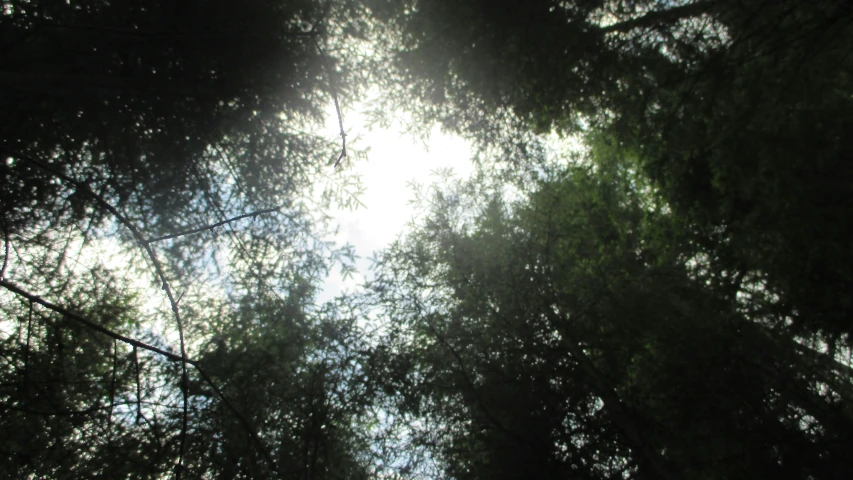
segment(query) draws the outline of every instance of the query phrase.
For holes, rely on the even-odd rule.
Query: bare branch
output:
[[[111,382],[110,397],[110,406],[108,416],[108,423],[110,429],[112,425],[112,416],[115,405],[116,379],[117,370],[118,366],[118,342],[114,338],[113,347],[113,365]]]
[[[95,406],[82,410],[64,409],[56,409],[52,411],[46,411],[13,405],[9,403],[0,403],[0,408],[8,410],[16,411],[32,415],[47,416],[61,416],[84,415],[89,415],[98,411],[108,409],[110,406],[103,406],[99,404]]]
[[[664,23],[671,23],[686,18],[694,17],[706,13],[718,3],[712,0],[704,0],[663,10],[655,10],[639,17],[620,22],[600,29],[602,33],[620,32],[625,33],[637,28],[652,28]]]
[[[153,238],[144,241],[147,243],[151,243],[166,240],[208,231],[223,225],[239,220],[250,217],[256,217],[262,214],[277,212],[285,207],[283,206],[274,207],[253,212],[241,215],[231,218],[216,223],[193,229]]]
[[[2,268],[0,268],[0,279],[5,279],[5,275],[8,264],[8,262],[10,251],[10,241],[8,232],[4,227],[4,257],[3,261]]]
[[[136,347],[144,349],[163,356],[170,360],[178,362],[185,362],[191,365],[195,365],[195,361],[188,359],[137,340],[112,331],[67,309],[47,301],[39,296],[26,291],[16,285],[4,280],[0,280],[0,286],[18,295],[27,299],[32,303],[36,303],[79,323],[86,327],[108,336],[114,339]]]
[[[138,350],[136,346],[133,346],[132,354],[134,363],[135,370],[136,392],[136,406],[137,414],[135,422],[137,425],[142,415],[141,403],[142,401],[140,375],[139,367]]]
[[[346,142],[346,134],[344,129],[342,116],[337,93],[337,89],[332,69],[325,54],[315,36],[312,39],[321,57],[329,79],[329,84],[337,115],[340,130],[340,134],[342,141],[342,150],[333,167],[337,168],[343,158],[347,157]]]
[[[27,395],[29,395],[29,359],[31,347],[32,322],[33,306],[33,301],[34,300],[30,299],[28,307],[28,317],[27,332],[25,356],[24,371],[24,378]]]

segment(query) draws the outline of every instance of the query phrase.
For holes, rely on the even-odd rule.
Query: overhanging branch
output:
[[[710,10],[717,2],[707,0],[687,4],[663,10],[655,10],[638,17],[601,28],[600,31],[604,33],[609,33],[616,32],[625,33],[637,28],[649,28],[657,26],[664,23],[671,23],[682,19],[700,15]]]
[[[5,280],[0,280],[0,286],[34,303],[36,303],[79,323],[88,328],[108,336],[114,339],[135,347],[150,351],[170,360],[178,362],[185,362],[191,365],[196,365],[195,361],[186,358],[140,341],[120,334],[113,331],[65,308],[48,301],[39,296],[26,291],[14,284]]]

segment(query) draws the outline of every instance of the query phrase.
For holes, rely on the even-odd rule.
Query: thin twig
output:
[[[182,385],[187,385],[188,379],[184,333],[178,305],[166,279],[164,271],[154,251],[145,240],[140,231],[121,213],[101,196],[92,191],[89,187],[58,170],[34,158],[0,145],[0,149],[17,158],[33,165],[75,186],[77,191],[90,197],[100,206],[109,212],[122,224],[128,229],[141,248],[145,251],[152,262],[158,278],[169,300],[178,327],[182,368]],[[187,390],[182,388],[184,413],[183,415],[178,468],[176,477],[180,480],[185,449],[189,404]]]
[[[114,349],[113,356],[113,366],[111,383],[110,400],[110,407],[108,415],[108,428],[111,429],[112,423],[112,414],[115,407],[116,374],[117,370],[117,348],[118,341],[114,339],[113,345]]]
[[[139,370],[139,366],[138,351],[136,346],[133,346],[132,354],[134,362],[135,371],[136,387],[136,400],[137,414],[135,422],[137,425],[142,416],[141,403],[141,387]]]
[[[12,405],[5,403],[0,403],[0,407],[10,410],[25,413],[32,415],[49,416],[61,416],[84,415],[89,415],[98,411],[106,409],[110,407],[106,406],[98,405],[81,410],[63,409],[56,409],[53,411],[46,411]]]
[[[330,89],[337,115],[340,130],[340,134],[342,141],[342,150],[333,167],[337,168],[343,158],[347,157],[346,142],[346,134],[344,129],[342,116],[337,93],[337,88],[331,66],[316,37],[311,37],[320,55],[329,78],[329,83]]]
[[[4,258],[2,266],[0,269],[0,279],[5,279],[5,275],[8,264],[8,262],[10,251],[10,240],[8,232],[4,227]]]
[[[31,336],[33,305],[33,301],[30,299],[29,306],[27,330],[26,348],[25,352],[24,375],[24,379],[26,392],[25,392],[28,397],[29,393],[29,360],[31,345]]]
[[[250,217],[256,217],[262,214],[278,212],[285,207],[284,205],[261,210],[241,215],[221,221],[216,223],[193,229],[153,238],[144,241],[150,243],[176,238],[183,236],[204,232],[235,221]]]
[[[246,258],[251,258],[249,251],[240,237],[234,230],[232,224],[226,224],[226,230],[234,241],[238,251]],[[221,218],[227,218],[223,209],[219,204],[217,200],[209,190],[205,188],[202,193],[210,208],[214,209]],[[277,298],[283,301],[283,297],[274,289],[267,284],[261,276],[257,276],[260,285],[264,287]],[[300,225],[296,224],[298,228],[311,237],[321,245],[325,245],[306,228],[301,227]],[[191,167],[196,169],[196,174],[200,179],[203,173],[194,166]]]

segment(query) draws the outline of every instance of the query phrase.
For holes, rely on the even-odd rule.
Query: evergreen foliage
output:
[[[8,0],[0,13],[0,227],[3,235],[0,307],[0,475],[4,478],[300,478],[846,479],[853,477],[853,371],[851,365],[853,159],[847,136],[853,126],[853,5],[846,1],[746,0],[411,0],[155,1],[151,2]],[[348,146],[341,113],[378,89],[374,120],[381,123],[403,110],[416,134],[438,125],[473,140],[478,171],[467,181],[443,174],[441,184],[418,193],[420,214],[397,241],[376,257],[374,276],[361,290],[324,303],[317,300],[323,282],[333,267],[351,275],[356,251],[332,244],[329,207],[355,207],[361,184],[346,171]],[[316,135],[326,111],[341,128],[339,139]],[[572,156],[554,152],[574,141],[582,145]]]

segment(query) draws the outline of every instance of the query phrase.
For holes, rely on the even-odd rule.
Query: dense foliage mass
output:
[[[3,3],[0,106],[1,213],[4,253],[2,272],[3,363],[0,396],[3,424],[0,475],[5,478],[166,478],[267,478],[286,471],[304,478],[366,476],[368,448],[350,428],[368,404],[362,386],[340,380],[355,377],[352,350],[362,343],[349,318],[313,304],[319,283],[333,266],[348,269],[353,251],[327,243],[327,206],[351,203],[359,185],[342,170],[328,170],[327,159],[342,152],[341,140],[312,134],[338,98],[351,100],[364,84],[337,59],[342,18],[353,17],[358,5],[310,1],[227,3],[194,2],[11,1]],[[348,34],[356,41],[365,27],[364,21],[349,22]]]
[[[326,478],[845,479],[853,477],[849,453],[853,447],[853,255],[853,157],[846,135],[853,129],[853,3],[749,0],[527,0],[305,0],[226,2],[14,1],[4,2],[0,20],[0,154],[0,225],[4,241],[0,302],[0,476],[12,478]],[[404,110],[417,134],[437,125],[473,140],[479,171],[467,181],[449,177],[421,194],[420,217],[376,261],[374,278],[359,292],[320,304],[316,295],[331,268],[352,272],[353,249],[328,243],[327,207],[351,203],[358,186],[333,160],[346,154],[346,139],[313,135],[326,110],[361,100],[369,88],[381,92],[375,120]]]

